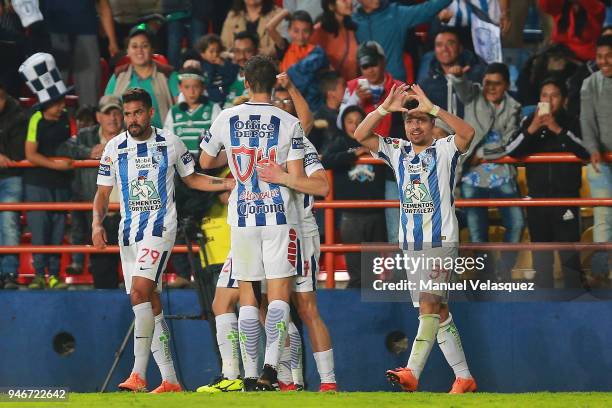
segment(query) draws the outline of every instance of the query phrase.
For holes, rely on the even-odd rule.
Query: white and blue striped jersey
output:
[[[454,190],[456,169],[461,154],[457,149],[454,140],[455,135],[451,135],[445,138],[434,140],[431,146],[416,155],[409,141],[379,136],[379,149],[377,156],[393,169],[400,193],[400,210],[399,239],[400,247],[406,250],[418,250],[458,244],[459,235],[458,222],[455,213],[453,190]]]
[[[303,238],[307,238],[319,235],[318,226],[313,212],[314,196],[307,194],[297,193],[297,202],[301,213],[300,220],[300,227]],[[307,177],[309,177],[317,171],[320,170],[324,170],[317,151],[313,144],[306,138],[304,140],[304,170]]]
[[[295,203],[296,197],[294,192],[282,185],[271,184],[258,180],[256,169],[258,164],[270,160],[284,166],[287,161],[304,159],[304,150],[303,145],[304,133],[298,119],[290,114],[270,104],[249,102],[222,111],[208,130],[204,132],[200,148],[210,156],[216,157],[220,150],[225,148],[229,167],[236,181],[236,185],[230,196],[228,210],[228,225],[239,227],[281,225],[298,225],[299,217]]]
[[[149,236],[175,238],[177,226],[177,216],[174,195],[174,183],[175,169],[182,178],[194,173],[194,160],[183,143],[175,134],[153,127],[151,137],[145,141],[139,141],[131,137],[127,130],[107,142],[98,170],[97,184],[105,186],[117,186],[119,191],[121,219],[119,230],[119,242],[125,246],[138,242]]]

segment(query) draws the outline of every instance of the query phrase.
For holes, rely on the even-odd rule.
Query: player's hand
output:
[[[406,99],[409,100],[414,100],[418,101],[418,106],[415,108],[408,111],[408,113],[413,113],[420,112],[429,114],[432,110],[434,105],[428,98],[425,93],[419,85],[414,84],[409,88],[415,93],[411,94],[407,94]]]
[[[92,228],[92,243],[96,249],[105,249],[107,245],[107,238],[105,228],[101,225],[93,225]]]
[[[448,69],[448,73],[453,75],[458,78],[461,78],[466,73],[470,70],[470,66],[466,66],[454,65]]]
[[[63,160],[58,160],[54,161],[54,164],[52,168],[55,170],[62,171],[66,171],[71,170],[75,167],[73,167],[73,162],[72,160],[68,160],[62,159]]]
[[[279,85],[286,89],[288,91],[293,88],[294,88],[294,85],[291,80],[289,76],[286,72],[282,72],[276,76]]]
[[[226,178],[228,179],[224,179],[224,185],[226,188],[226,190],[230,191],[234,189],[236,185],[236,183],[235,179],[231,178]]]
[[[96,144],[92,149],[90,153],[90,158],[93,159],[100,159],[102,154],[104,150],[104,145],[100,144]]]
[[[591,164],[594,170],[598,173],[600,173],[600,171],[599,166],[602,160],[602,157],[600,152],[594,152],[596,153],[592,153],[590,158]]]
[[[0,168],[7,168],[10,164],[14,163],[11,159],[6,156],[7,155],[0,154]]]
[[[269,160],[258,164],[257,171],[258,179],[268,183],[279,184],[284,184],[285,178],[288,175],[280,165],[273,161]]]
[[[364,104],[372,98],[372,94],[370,90],[367,88],[362,88],[361,86],[357,86],[356,91],[355,91],[361,102]]]
[[[393,85],[386,99],[381,105],[382,108],[389,112],[408,112],[408,109],[404,108],[404,104],[408,96],[407,92],[410,87],[411,86],[404,84],[397,86],[398,85]]]

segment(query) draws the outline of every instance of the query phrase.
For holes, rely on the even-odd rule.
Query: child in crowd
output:
[[[317,111],[323,102],[318,85],[317,74],[321,69],[329,67],[329,63],[324,51],[320,46],[309,43],[313,30],[313,22],[311,16],[303,10],[299,10],[291,14],[287,10],[283,10],[272,18],[265,28],[276,45],[281,72],[287,72],[291,80],[306,99],[311,110]],[[284,18],[289,18],[288,34],[290,39],[289,42],[281,36],[277,28]]]
[[[202,59],[202,70],[207,83],[206,90],[209,98],[214,102],[221,103],[225,100],[229,87],[234,81],[240,68],[222,56],[223,48],[221,40],[219,36],[215,34],[207,34],[198,41],[196,48]]]
[[[36,53],[26,60],[18,70],[30,89],[36,93],[39,101],[29,121],[25,147],[26,159],[37,167],[27,169],[24,175],[25,202],[66,202],[71,200],[71,191],[72,163],[67,161],[57,161],[50,158],[58,155],[57,150],[63,142],[70,138],[69,116],[65,108],[65,95],[69,92],[62,80],[52,55],[44,53]],[[60,211],[28,211],[27,216],[28,226],[32,235],[32,245],[61,245],[64,238],[66,214]],[[33,289],[43,289],[47,284],[50,289],[62,289],[67,287],[59,278],[60,266],[60,254],[33,254],[33,265],[36,275],[29,287]],[[45,271],[48,272],[49,280],[45,281]]]

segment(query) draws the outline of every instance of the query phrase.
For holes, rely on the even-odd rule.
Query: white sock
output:
[[[333,348],[325,351],[319,352],[314,352],[313,355],[317,368],[320,378],[320,383],[335,383],[335,373],[333,353]]]
[[[216,323],[217,337],[217,341],[222,361],[222,373],[227,379],[234,380],[239,376],[239,355],[238,324],[238,320],[235,313],[225,313],[215,317]]]
[[[240,347],[242,360],[245,373],[245,378],[259,378],[259,345],[261,334],[261,327],[259,319],[259,308],[252,306],[242,306],[239,310],[238,326]]]
[[[294,383],[293,382],[292,372],[291,367],[291,349],[289,345],[285,344],[282,350],[278,366],[277,376],[278,380],[286,384]]]
[[[155,325],[151,347],[151,351],[160,371],[162,379],[174,384],[178,384],[170,349],[170,333],[162,311],[162,313],[154,317]]]
[[[439,326],[439,314],[424,314],[419,316],[419,325],[416,337],[415,338],[407,365],[407,368],[411,369],[414,376],[418,379],[424,367],[434,343]]]
[[[152,339],[155,325],[151,302],[145,302],[132,307],[135,316],[134,337],[134,364],[132,372],[137,373],[142,379],[146,379],[146,374]]]
[[[287,337],[290,308],[288,303],[281,300],[273,300],[269,305],[265,323],[266,341],[266,349],[264,363],[271,366],[276,369],[280,358],[281,351],[284,346],[286,337]]]
[[[440,324],[437,336],[438,345],[439,345],[448,363],[453,370],[456,377],[459,378],[471,378],[471,376],[466,360],[461,341],[460,336],[452,318],[452,316],[449,312],[449,318],[444,322]]]
[[[293,321],[289,322],[288,334],[290,343],[291,361],[291,371],[292,375],[293,383],[297,385],[304,385],[303,373],[302,358],[302,352],[303,348],[302,341],[300,334]]]

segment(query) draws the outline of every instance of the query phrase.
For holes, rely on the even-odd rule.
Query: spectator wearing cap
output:
[[[97,124],[79,130],[76,137],[72,137],[63,143],[58,149],[58,155],[68,157],[77,160],[94,159],[99,160],[107,142],[123,131],[123,121],[122,104],[120,98],[113,95],[107,95],[100,98],[95,115]],[[72,197],[75,202],[92,202],[96,193],[97,168],[80,168],[75,170],[75,175],[72,185]],[[90,211],[73,211],[71,215],[72,219],[70,235],[73,244],[78,245],[90,244],[92,215]],[[97,258],[92,253],[90,264],[90,270],[94,277],[94,286],[99,287],[107,287],[111,285],[100,284],[98,277],[104,281],[117,279],[116,275],[105,277],[106,273],[117,270],[117,265],[109,271],[99,267],[95,262]],[[67,268],[67,273],[78,274],[83,271],[84,263],[84,254],[73,254],[71,263]]]
[[[439,12],[450,4],[451,0],[430,0],[418,5],[406,6],[384,0],[359,0],[361,5],[353,15],[353,20],[357,25],[356,37],[359,45],[369,41],[377,41],[385,51],[389,71],[396,79],[406,81],[406,72],[403,62],[403,53],[405,40],[408,30],[420,24],[429,23]]]
[[[381,46],[373,40],[360,45],[357,56],[362,76],[348,82],[338,117],[337,127],[342,130],[342,123],[340,119],[347,107],[356,105],[362,108],[367,114],[373,111],[387,96],[394,85],[401,85],[400,81],[394,79],[390,73],[386,71],[386,63],[385,54]],[[383,118],[375,131],[381,136],[398,135],[404,135],[403,121],[400,115],[394,113]],[[397,233],[399,229],[399,213],[393,209],[386,209],[387,231],[390,242],[397,242]],[[386,179],[385,194],[387,199],[397,199],[399,195],[394,175],[391,169],[385,169]]]
[[[98,43],[98,11],[101,25],[109,41],[109,52],[112,57],[119,52],[119,47],[116,39],[112,17],[112,11],[108,0],[56,0],[41,2],[41,8],[50,36],[51,46],[65,81],[67,81],[70,73],[72,73],[80,105],[86,105],[95,106],[98,100],[101,83],[100,54]]]
[[[314,44],[318,44],[325,52],[334,70],[340,73],[344,80],[348,81],[358,76],[357,50],[358,46],[355,35],[356,25],[352,20],[353,6],[352,0],[322,0],[323,13],[314,27],[314,31],[310,41]]]
[[[25,159],[24,148],[25,138],[27,130],[27,117],[19,102],[8,94],[3,84],[0,82],[0,203],[14,203],[22,201],[22,170],[8,167],[13,162]],[[0,215],[0,245],[9,246],[15,246],[19,245],[21,233],[18,212],[2,211]],[[11,289],[17,289],[16,279],[19,263],[19,259],[17,254],[0,255],[0,288]]]
[[[130,30],[127,52],[131,62],[116,68],[107,85],[105,95],[114,95],[119,97],[129,88],[136,87],[144,89],[151,95],[154,109],[154,116],[151,124],[161,129],[163,121],[179,92],[178,87],[178,76],[171,66],[165,65],[153,60],[152,36],[143,23]]]
[[[540,85],[540,103],[536,111],[523,119],[519,130],[513,139],[506,147],[506,151],[510,156],[519,157],[540,153],[570,152],[582,159],[588,158],[588,154],[583,145],[578,117],[571,114],[565,109],[568,91],[564,82],[549,77]],[[579,197],[582,177],[582,163],[527,163],[526,168],[528,195],[533,198],[564,198]],[[578,207],[558,207],[527,207],[527,218],[530,237],[532,242],[580,242],[580,212]],[[583,279],[579,251],[559,251],[562,272],[566,288],[581,288]],[[535,282],[538,287],[553,288],[553,275],[554,253],[550,251],[532,251],[533,266],[536,271]]]
[[[576,56],[580,60],[584,62],[591,60],[595,58],[595,43],[600,35],[606,12],[604,3],[599,0],[539,0],[538,3],[542,11],[552,16],[554,22],[551,40],[552,44],[562,44],[568,47]]]
[[[65,95],[69,92],[62,80],[53,58],[50,54],[36,53],[29,58],[19,67],[19,72],[32,92],[36,93],[39,102],[29,120],[25,146],[25,157],[36,167],[26,169],[24,173],[24,182],[25,200],[29,202],[68,202],[71,197],[70,185],[72,176],[72,163],[64,160],[57,161],[50,158],[59,155],[58,150],[60,145],[70,138],[69,116],[65,108]],[[55,211],[28,211],[27,216],[28,226],[31,232],[33,245],[61,245],[64,237],[66,213]],[[36,275],[29,287],[33,289],[42,289],[46,286],[45,271],[49,274],[48,287],[54,289],[64,289],[67,285],[59,280],[60,262],[60,254],[33,254],[33,265]]]
[[[332,169],[334,174],[334,183],[335,199],[342,200],[376,200],[385,198],[385,170],[383,166],[355,163],[359,157],[370,157],[370,152],[353,139],[354,132],[366,115],[361,107],[353,105],[346,108],[340,115],[342,134],[329,143],[326,149],[322,154],[322,164],[327,169]],[[385,242],[387,238],[385,216],[384,209],[368,208],[362,209],[342,209],[340,220],[340,232],[342,243]],[[346,255],[347,270],[350,277],[348,288],[361,288],[362,253],[351,253]],[[368,265],[367,260],[363,265]]]
[[[266,27],[271,18],[282,10],[274,4],[274,0],[234,0],[232,8],[228,13],[222,28],[221,37],[225,48],[230,49],[232,45],[235,33],[245,31],[258,36],[260,53],[271,56],[275,56],[276,54],[274,43],[267,31]]]
[[[459,98],[465,107],[464,119],[474,127],[475,135],[465,156],[462,176],[456,177],[461,179],[461,193],[463,198],[472,199],[507,198],[517,198],[519,194],[516,178],[516,169],[510,164],[481,163],[484,160],[495,159],[505,155],[504,147],[515,134],[519,127],[521,105],[507,93],[510,85],[509,68],[503,63],[492,63],[487,68],[482,84],[475,83],[464,77],[465,67],[455,66],[449,70],[451,80]],[[487,207],[467,207],[466,213],[471,242],[489,242],[489,220]],[[500,207],[501,221],[505,229],[504,242],[520,242],[524,226],[523,210],[519,207]],[[512,269],[516,260],[516,252],[510,251],[502,254],[496,269],[499,278],[506,280],[510,279]]]
[[[235,34],[233,45],[230,51],[232,56],[233,63],[239,67],[239,71],[233,83],[229,86],[224,107],[227,108],[237,105],[248,99],[248,91],[244,84],[244,67],[249,58],[259,53],[259,38],[255,35],[244,31]]]
[[[458,65],[464,68],[466,79],[476,83],[481,83],[486,67],[486,63],[469,50],[464,49],[458,33],[455,29],[447,27],[440,30],[436,35],[434,41],[434,57],[426,67],[420,71],[417,81],[433,103],[455,115],[463,118],[464,108],[457,96],[450,79],[449,70],[453,67]],[[423,62],[428,59],[424,57]]]
[[[593,74],[584,81],[581,91],[581,105],[580,120],[584,144],[590,156],[590,164],[587,168],[587,174],[592,198],[612,198],[612,163],[605,161],[604,155],[612,151],[612,34],[600,37],[596,45],[596,61],[599,71]],[[599,206],[593,208],[594,216],[594,222],[593,241],[598,242],[612,242],[612,207]],[[609,250],[604,269],[606,273],[612,270],[612,252]]]

